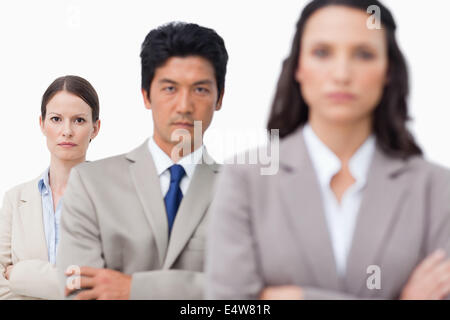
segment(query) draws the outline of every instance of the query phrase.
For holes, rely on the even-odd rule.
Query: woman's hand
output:
[[[402,291],[400,299],[405,300],[440,300],[446,298],[446,296],[450,294],[450,259],[446,259],[445,251],[441,250],[438,250],[425,259],[416,267]]]
[[[13,267],[13,265],[9,265],[9,267],[8,265],[5,271],[5,277],[8,281],[9,280],[11,271],[12,271]]]
[[[288,285],[284,286],[277,286],[267,287],[261,292],[260,299],[263,300],[303,300],[303,294],[302,290],[299,286]]]

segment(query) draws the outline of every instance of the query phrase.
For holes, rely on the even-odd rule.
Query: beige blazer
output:
[[[412,271],[424,258],[438,248],[444,248],[450,255],[450,174],[448,170],[429,163],[417,156],[404,161],[386,156],[378,147],[375,151],[354,232],[352,244],[348,258],[345,277],[338,277],[333,251],[323,207],[318,179],[307,151],[300,129],[280,141],[280,168],[278,174],[271,176],[260,176],[258,165],[248,166],[228,166],[224,169],[217,187],[217,196],[212,204],[206,267],[207,283],[207,298],[220,299],[257,299],[264,286],[297,285],[303,287],[306,299],[398,298]],[[374,276],[380,271],[380,289],[374,288],[377,284]]]
[[[61,298],[58,285],[56,269],[48,260],[48,253],[44,230],[41,194],[38,189],[39,178],[15,187],[5,194],[3,206],[0,212],[0,299],[56,299]],[[4,274],[7,266],[12,264],[13,266],[9,281],[5,279]]]
[[[61,236],[58,251],[57,263],[61,289],[66,285],[65,270],[72,265],[114,269],[132,276],[131,299],[199,299],[203,297],[204,281],[203,268],[206,224],[208,220],[208,209],[213,195],[214,183],[220,166],[216,163],[197,165],[188,189],[179,207],[169,239],[167,217],[156,169],[146,141],[141,146],[127,154],[117,156],[94,162],[81,164],[72,169],[65,195],[61,220]],[[206,153],[207,163],[211,163],[212,159]]]

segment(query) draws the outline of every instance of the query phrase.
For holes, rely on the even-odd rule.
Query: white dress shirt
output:
[[[170,173],[169,168],[175,164],[172,160],[156,143],[152,136],[148,141],[148,145],[149,149],[154,161],[157,173],[159,177],[160,181],[161,191],[164,198],[169,189],[170,183]],[[180,183],[180,188],[184,197],[188,189],[190,183],[194,174],[196,166],[202,158],[203,154],[203,145],[190,154],[185,156],[176,163],[180,165],[185,169],[186,175],[182,179]]]
[[[345,276],[347,258],[351,247],[354,230],[370,165],[375,149],[375,138],[372,134],[355,153],[349,161],[349,169],[352,176],[356,182],[346,190],[341,199],[341,203],[339,203],[330,185],[332,178],[341,170],[341,163],[339,159],[319,138],[314,132],[310,125],[306,124],[303,129],[304,140],[320,184],[324,211],[332,244],[337,270],[339,276]]]

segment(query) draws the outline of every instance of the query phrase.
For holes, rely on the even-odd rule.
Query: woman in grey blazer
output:
[[[0,299],[58,299],[63,297],[59,290],[55,265],[59,236],[59,224],[62,205],[62,199],[71,168],[85,160],[90,141],[96,137],[100,128],[98,95],[89,82],[79,76],[65,76],[57,79],[49,86],[42,98],[40,122],[42,133],[46,136],[47,146],[51,154],[50,165],[38,178],[13,188],[5,194],[3,206],[0,211]]]
[[[407,127],[408,114],[407,109],[408,78],[406,64],[395,38],[396,25],[390,12],[377,0],[314,0],[304,10],[299,20],[290,55],[284,62],[267,129],[279,129],[279,171],[273,175],[260,175],[260,165],[228,166],[223,171],[212,207],[206,265],[208,299],[338,299],[375,298],[388,299],[445,299],[450,294],[450,261],[446,257],[450,250],[450,171],[423,160],[421,151]]]

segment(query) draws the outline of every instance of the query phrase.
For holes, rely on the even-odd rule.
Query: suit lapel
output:
[[[402,199],[406,192],[408,185],[398,179],[400,173],[406,169],[406,162],[401,160],[388,157],[377,147],[374,155],[369,173],[368,178],[354,232],[352,243],[347,262],[346,281],[346,288],[352,293],[356,294],[360,291],[365,288],[368,276],[367,269],[370,265],[376,265],[376,260],[382,253],[384,241],[388,236],[389,229],[392,225]]]
[[[213,196],[214,182],[218,169],[218,165],[214,163],[205,151],[204,157],[207,159],[206,163],[202,163],[197,165],[193,176],[186,194],[183,198],[176,216],[171,234],[167,256],[162,269],[167,269],[171,267],[191,237],[200,222],[204,216],[209,206]]]
[[[21,226],[25,241],[25,249],[28,250],[30,258],[48,261],[48,251],[45,236],[42,206],[42,199],[38,187],[38,183],[39,179],[36,179],[26,185],[20,196],[20,200],[19,209],[21,221]]]
[[[279,189],[281,193],[281,197],[286,204],[285,211],[291,223],[292,231],[298,240],[298,245],[305,254],[311,272],[315,277],[316,282],[322,287],[337,290],[341,287],[339,278],[337,274],[335,261],[322,202],[320,187],[311,161],[308,155],[303,136],[300,128],[283,142],[280,146],[280,159],[281,163],[280,170]]]
[[[164,261],[168,244],[168,226],[165,208],[161,191],[159,178],[157,174],[153,159],[147,146],[148,140],[142,145],[128,154],[127,157],[131,162],[129,170],[138,196],[144,209],[145,215],[153,231],[156,243],[160,264]]]

